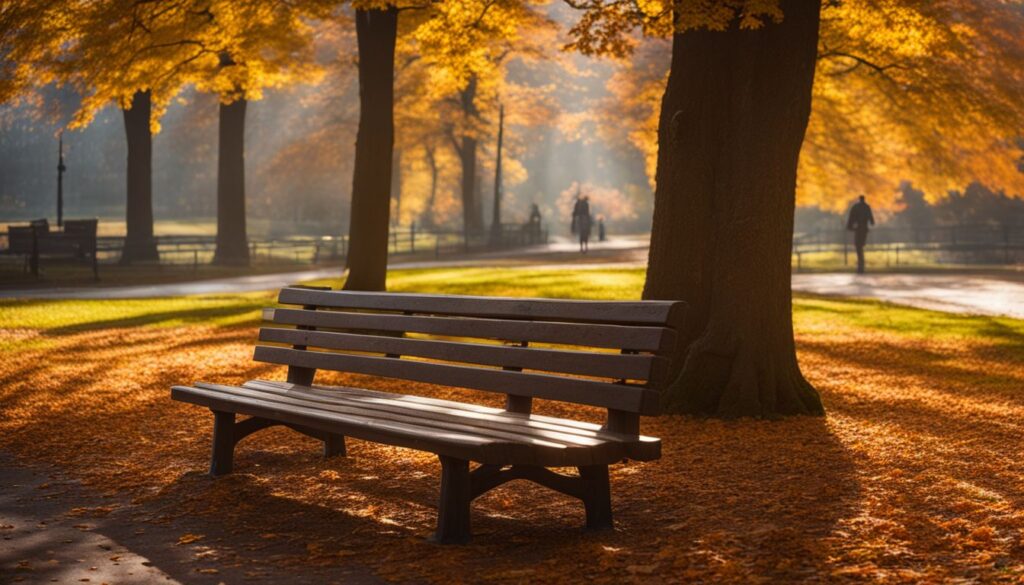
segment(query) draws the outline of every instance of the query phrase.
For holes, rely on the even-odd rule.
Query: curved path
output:
[[[883,273],[862,275],[847,273],[800,273],[793,276],[793,290],[806,293],[874,299],[927,309],[969,314],[1001,315],[1024,319],[1024,273],[987,274],[942,272],[938,273],[908,274]],[[560,239],[543,246],[475,255],[459,259],[406,262],[392,262],[392,269],[415,269],[444,267],[527,266],[537,269],[589,269],[615,267],[642,266],[646,260],[647,244],[646,239],[623,237],[592,245],[590,255],[578,255],[576,244],[566,239]],[[193,282],[107,287],[92,287],[0,290],[0,298],[65,299],[119,299],[233,293],[272,290],[298,282],[339,276],[339,267],[321,269],[206,280]]]
[[[794,291],[849,297],[872,298],[893,303],[934,310],[970,314],[1001,315],[1024,319],[1024,279],[1019,277],[954,273],[926,274],[880,274],[823,273],[819,274],[795,274],[792,282]]]

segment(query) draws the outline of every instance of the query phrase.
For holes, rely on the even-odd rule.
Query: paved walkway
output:
[[[823,273],[819,274],[795,274],[792,281],[794,291],[848,297],[872,298],[898,304],[934,310],[968,314],[1001,315],[1024,319],[1024,280],[1004,277],[967,274],[873,274],[859,275],[848,273]]]
[[[848,297],[870,298],[927,309],[969,314],[1002,315],[1024,319],[1024,277],[954,273],[902,274],[885,273],[861,275],[849,273],[803,273],[793,275],[793,290],[801,292]],[[616,238],[592,246],[590,255],[580,255],[574,242],[564,238],[542,246],[475,255],[469,258],[391,263],[393,269],[490,266],[528,266],[532,268],[554,270],[642,266],[646,260],[647,242],[639,238]],[[192,282],[111,287],[94,287],[0,290],[0,298],[62,299],[116,299],[234,293],[271,290],[299,282],[340,276],[338,267],[323,269],[207,280]]]

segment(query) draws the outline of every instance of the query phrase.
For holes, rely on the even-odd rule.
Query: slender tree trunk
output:
[[[151,96],[149,92],[135,92],[130,109],[123,110],[127,142],[127,169],[126,236],[120,262],[125,265],[138,261],[158,261],[159,257],[154,237],[152,195],[152,136],[150,128]]]
[[[229,104],[220,104],[217,194],[217,236],[214,263],[224,265],[248,265],[250,261],[246,225],[244,153],[244,136],[247,101],[243,97]]]
[[[400,226],[401,220],[402,186],[402,170],[401,165],[402,157],[402,153],[401,149],[395,148],[393,152],[393,159],[391,173],[391,183],[392,197],[395,202],[394,214],[395,224]]]
[[[426,207],[421,217],[421,224],[425,227],[433,227],[435,224],[433,210],[436,199],[437,186],[438,180],[438,168],[434,149],[429,147],[426,151],[427,160],[430,170],[430,187],[429,196]]]
[[[678,373],[663,402],[668,410],[702,415],[771,417],[794,414],[822,414],[822,405],[815,389],[805,380],[797,364],[793,337],[790,271],[797,162],[810,111],[819,22],[820,0],[781,0],[785,20],[754,30],[740,30],[735,24],[725,32],[690,31],[674,36],[672,67],[661,111],[654,223],[644,299],[685,299],[691,306],[678,343],[674,371]]]
[[[392,152],[394,135],[393,111],[394,93],[394,58],[398,13],[394,5],[382,10],[355,10],[359,57],[360,114],[356,144],[349,232],[348,276],[344,286],[346,290],[383,291],[386,284],[388,238],[390,206]]]
[[[478,220],[478,204],[476,196],[476,156],[478,143],[476,139],[465,135],[462,139],[462,147],[460,151],[461,175],[461,194],[463,214],[463,230],[467,236],[479,232],[482,222]]]
[[[475,136],[475,126],[479,113],[475,101],[477,86],[477,78],[473,75],[460,96],[463,115],[466,127],[465,132],[461,138],[461,147],[458,151],[461,165],[461,193],[463,213],[463,229],[466,236],[478,233],[483,230],[483,213],[477,192],[477,154],[478,142]]]

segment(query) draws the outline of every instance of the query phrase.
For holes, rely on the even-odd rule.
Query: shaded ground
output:
[[[256,535],[227,535],[215,517],[164,518],[160,508],[137,504],[114,491],[103,493],[81,485],[56,468],[37,464],[27,467],[12,460],[9,456],[0,455],[0,573],[5,583],[62,583],[85,582],[125,585],[160,583],[181,583],[216,584],[225,582],[270,583],[380,583],[359,567],[328,567],[299,574],[266,561],[266,557],[300,553],[305,549],[300,544],[268,541]],[[249,551],[249,558],[226,554],[222,545],[226,538],[233,546]]]
[[[215,568],[230,576],[235,567],[309,576],[351,569],[402,582],[640,581],[645,582],[940,581],[1019,582],[1024,570],[1024,323],[1010,319],[956,316],[872,303],[798,297],[795,315],[801,364],[822,393],[829,416],[771,422],[702,420],[673,416],[644,420],[644,432],[665,439],[663,460],[614,466],[612,474],[616,532],[582,533],[583,509],[574,501],[519,481],[498,489],[473,504],[475,541],[467,547],[438,547],[424,540],[434,529],[439,464],[428,454],[351,440],[348,458],[321,459],[316,442],[278,427],[256,435],[239,446],[235,475],[213,480],[205,476],[212,419],[207,411],[168,400],[169,385],[200,379],[231,383],[254,377],[283,378],[283,369],[250,362],[256,313],[263,296],[192,301],[197,311],[213,310],[215,326],[196,323],[187,308],[161,304],[147,315],[145,301],[91,301],[0,304],[0,344],[6,353],[0,371],[0,449],[28,462],[59,466],[61,473],[118,502],[114,514],[133,528],[160,532],[164,542],[203,537],[173,550],[193,556],[182,568]],[[411,272],[392,284],[395,289],[448,290],[462,286],[489,295],[529,289],[538,294],[569,290],[595,298],[602,279],[625,284],[604,296],[636,296],[641,278],[609,271],[533,275],[524,283],[508,282],[507,275],[468,270],[463,283],[442,271]],[[327,375],[322,380],[494,403],[497,398],[418,384],[384,383],[359,376]],[[591,418],[598,413],[541,403],[543,413]],[[160,559],[130,533],[116,542],[152,560]],[[178,579],[196,572],[174,572],[178,564],[162,562],[156,566]],[[82,311],[73,327],[61,323]],[[193,559],[198,554],[210,554],[209,564]]]

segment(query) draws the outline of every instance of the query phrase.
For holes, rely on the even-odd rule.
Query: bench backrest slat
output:
[[[665,355],[672,350],[685,304],[677,302],[624,302],[472,297],[444,295],[331,291],[291,287],[281,290],[279,303],[301,307],[266,310],[264,317],[279,326],[261,329],[260,341],[275,344],[256,346],[255,360],[289,366],[290,381],[308,385],[319,368],[509,394],[510,404],[538,398],[609,408],[609,424],[618,430],[633,433],[639,428],[635,416],[658,414],[658,393],[667,381],[668,362]],[[543,344],[567,347],[536,347]]]
[[[257,361],[310,368],[334,370],[436,384],[535,397],[652,415],[658,414],[658,391],[648,388],[550,375],[399,359],[385,357],[337,353],[266,346],[257,346],[254,357]]]
[[[675,342],[675,331],[662,327],[613,325],[478,318],[471,319],[449,316],[406,315],[389,313],[362,313],[335,311],[288,309],[276,309],[273,314],[274,323],[318,327],[430,334],[452,337],[464,337],[586,346],[592,347],[646,351],[667,350]]]
[[[521,319],[538,321],[545,320],[588,323],[664,325],[671,321],[673,311],[679,312],[681,303],[669,301],[601,301],[523,298],[500,298],[453,295],[392,293],[381,292],[373,293],[353,291],[327,291],[294,287],[283,288],[278,298],[281,304],[309,305],[340,309],[362,309],[443,315]]]
[[[345,350],[417,357],[490,366],[554,372],[616,379],[661,381],[667,369],[667,360],[651,354],[627,354],[603,353],[433,340],[279,328],[263,328],[258,338],[263,341],[338,350]]]

